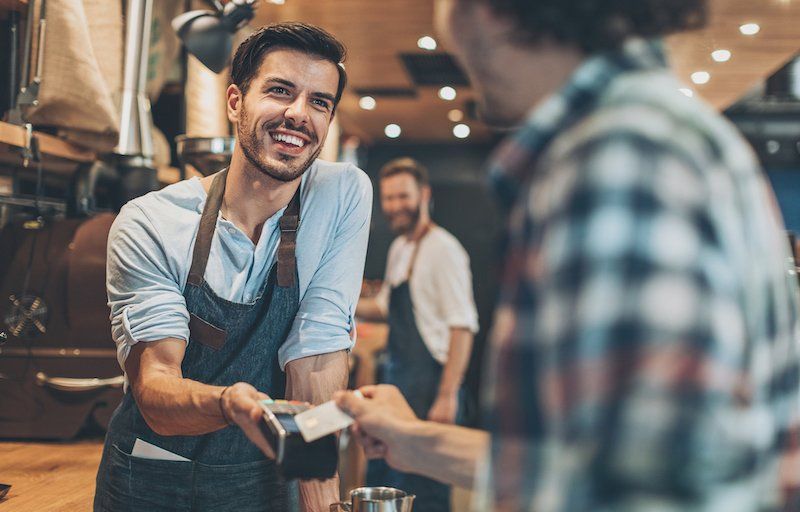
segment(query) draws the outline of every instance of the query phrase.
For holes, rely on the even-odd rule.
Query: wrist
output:
[[[225,401],[224,399],[226,394],[229,390],[231,386],[227,386],[222,389],[219,395],[218,401],[220,413],[223,419],[228,426],[235,424],[231,420],[229,415],[226,411],[225,405]]]

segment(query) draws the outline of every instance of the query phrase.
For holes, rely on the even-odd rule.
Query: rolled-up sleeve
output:
[[[107,288],[112,334],[117,347],[117,357],[122,369],[132,346],[139,342],[155,341],[166,338],[189,339],[188,321],[189,317],[184,298],[177,277],[170,272],[163,244],[156,230],[142,209],[132,202],[121,210],[109,233],[107,267]]]
[[[354,181],[340,193],[341,213],[337,219],[331,243],[324,253],[307,289],[301,299],[300,307],[287,339],[278,352],[281,369],[291,360],[349,349],[353,347],[351,332],[356,305],[360,292],[368,239],[372,205],[372,187],[368,177],[359,170]]]
[[[441,316],[449,328],[465,328],[476,334],[479,328],[477,311],[474,299],[469,257],[465,250],[459,246],[447,246],[435,260],[435,269],[432,273],[435,289],[440,291],[437,307]]]

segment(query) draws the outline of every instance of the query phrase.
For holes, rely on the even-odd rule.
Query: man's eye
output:
[[[314,99],[313,102],[314,104],[326,109],[329,109],[330,107],[329,103],[327,101],[320,99]]]
[[[277,87],[271,87],[268,92],[273,92],[279,94],[288,94],[288,90],[283,87],[275,86]]]

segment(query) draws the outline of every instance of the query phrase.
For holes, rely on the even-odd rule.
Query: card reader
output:
[[[280,400],[264,400],[260,402],[264,414],[260,427],[276,456],[276,461],[281,472],[286,479],[328,479],[335,475],[338,464],[338,440],[335,434],[330,434],[310,443],[305,442],[294,419],[295,415],[311,408],[311,404],[303,402]]]

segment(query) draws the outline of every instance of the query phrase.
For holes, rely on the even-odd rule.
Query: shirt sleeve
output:
[[[759,425],[747,437],[730,426],[755,420],[735,407],[737,384],[747,342],[735,285],[737,278],[728,257],[723,254],[705,203],[706,185],[695,168],[666,149],[651,147],[642,150],[626,139],[598,143],[582,155],[546,171],[569,185],[568,192],[541,190],[530,196],[524,227],[518,224],[507,263],[514,271],[506,276],[506,289],[495,325],[495,414],[492,418],[495,501],[515,509],[535,509],[544,495],[558,496],[558,505],[548,510],[642,510],[635,503],[659,503],[659,510],[685,510],[709,489],[709,477],[718,483],[748,472]],[[534,204],[538,199],[558,206]]]
[[[437,306],[439,314],[450,328],[465,328],[476,334],[478,330],[478,317],[474,299],[469,256],[460,244],[453,239],[453,243],[442,244],[432,262],[436,262],[431,273],[434,287],[437,291]]]
[[[338,219],[333,238],[309,284],[301,300],[300,307],[287,339],[279,350],[279,362],[282,369],[292,360],[322,354],[351,349],[354,343],[350,335],[354,322],[355,309],[360,293],[368,240],[372,206],[372,185],[367,175],[358,169],[356,180],[340,196],[342,214]]]
[[[106,280],[112,332],[112,336],[116,344],[118,361],[124,372],[124,364],[132,346],[137,343],[172,338],[189,341],[189,317],[184,298],[176,277],[169,270],[162,240],[142,209],[135,204],[130,203],[121,210],[109,233]]]

